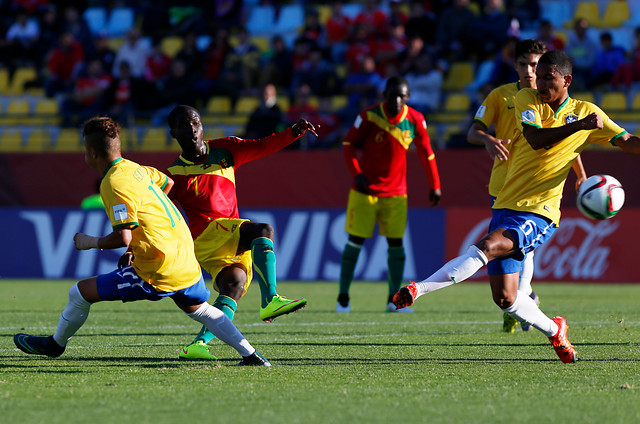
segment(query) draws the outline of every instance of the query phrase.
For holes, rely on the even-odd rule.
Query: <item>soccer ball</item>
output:
[[[615,178],[609,175],[601,175],[592,176],[586,179],[579,187],[577,198],[577,207],[588,218],[603,220],[611,218],[618,213],[624,204],[625,194],[620,182]]]

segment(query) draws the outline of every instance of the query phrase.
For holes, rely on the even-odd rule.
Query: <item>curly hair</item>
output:
[[[96,116],[86,121],[83,125],[83,136],[87,144],[95,149],[101,156],[105,157],[112,153],[119,153],[121,148],[120,141],[120,133],[121,127],[116,121],[109,117],[103,116]]]

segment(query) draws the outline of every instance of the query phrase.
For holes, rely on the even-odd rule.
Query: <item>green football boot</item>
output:
[[[503,331],[507,333],[514,333],[516,329],[518,322],[515,318],[511,317],[508,313],[504,313],[503,316]]]
[[[206,344],[203,341],[199,340],[195,342],[182,348],[179,354],[179,359],[198,360],[217,360],[217,357],[211,354],[208,349]]]
[[[260,309],[260,319],[267,323],[271,322],[277,317],[294,312],[306,306],[307,300],[303,298],[294,300],[289,300],[279,295],[275,295],[266,307]]]

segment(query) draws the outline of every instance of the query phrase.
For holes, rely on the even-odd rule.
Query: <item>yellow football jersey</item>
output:
[[[493,124],[497,138],[504,140],[514,140],[518,130],[515,117],[514,104],[514,100],[517,93],[520,89],[519,82],[501,85],[491,91],[477,111],[474,118],[474,122],[478,122],[487,129]],[[500,160],[496,158],[492,168],[488,189],[490,195],[496,197],[500,191],[504,183],[507,172],[508,161]],[[504,146],[510,150],[511,143]]]
[[[537,90],[525,88],[519,91],[515,99],[516,122],[520,131],[511,148],[508,169],[505,184],[500,192],[494,205],[494,209],[508,209],[535,213],[546,217],[557,224],[560,218],[560,202],[565,181],[574,160],[589,143],[606,145],[627,132],[614,122],[597,106],[589,102],[568,98],[555,113],[548,105],[542,102]],[[523,125],[530,125],[542,128],[559,127],[583,118],[596,111],[602,118],[604,125],[603,129],[581,130],[549,147],[536,150],[532,148],[522,134]]]
[[[185,221],[175,206],[167,197],[161,189],[168,181],[168,177],[154,168],[143,166],[128,160],[120,158],[110,164],[104,174],[100,188],[100,192],[113,229],[127,228],[131,229],[132,239],[130,244],[135,258],[133,266],[138,276],[161,292],[171,292],[190,287],[200,279],[201,270],[194,253],[193,241]]]

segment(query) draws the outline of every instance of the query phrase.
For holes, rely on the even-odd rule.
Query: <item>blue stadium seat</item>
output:
[[[363,7],[361,3],[344,3],[342,9],[342,13],[352,19],[356,18],[358,14],[360,14],[363,9]]]
[[[106,25],[106,32],[111,37],[121,37],[125,35],[127,31],[133,27],[135,22],[135,17],[133,9],[124,7],[119,8],[115,8],[111,10],[108,21]]]
[[[275,27],[273,30],[276,33],[284,33],[296,31],[302,26],[304,25],[305,15],[302,5],[294,4],[290,5],[286,5],[281,8]]]
[[[107,13],[105,8],[99,7],[88,7],[83,14],[83,16],[93,34],[97,34],[103,31],[105,28],[107,20]]]
[[[564,24],[570,21],[572,17],[572,12],[570,2],[564,1],[545,1],[541,11],[541,18],[544,20],[549,20],[552,24],[554,28],[562,28]]]
[[[250,34],[255,35],[263,35],[272,33],[275,25],[275,9],[271,6],[253,6],[251,9],[247,23],[247,29]]]

